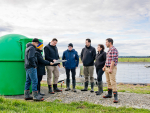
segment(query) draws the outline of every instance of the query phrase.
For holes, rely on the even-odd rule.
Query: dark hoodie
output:
[[[83,63],[83,66],[93,66],[94,64],[95,57],[96,55],[96,51],[94,47],[90,46],[89,47],[85,46],[86,47],[82,49],[81,55],[81,59]]]
[[[25,51],[25,69],[33,68],[37,67],[37,62],[38,64],[37,60],[37,56],[36,58],[35,51],[36,47],[32,44],[31,43],[27,43],[26,46],[27,47]]]

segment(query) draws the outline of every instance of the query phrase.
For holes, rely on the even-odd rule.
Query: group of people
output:
[[[45,75],[45,67],[46,65],[47,72],[47,76],[48,92],[51,94],[55,94],[55,92],[63,92],[57,86],[59,76],[59,72],[58,67],[60,67],[60,63],[56,64],[55,61],[59,59],[59,55],[58,50],[56,45],[58,41],[55,37],[52,41],[45,46],[44,49],[45,57],[45,61],[42,56],[43,44],[36,38],[32,40],[32,43],[29,43],[25,46],[27,46],[25,53],[25,61],[26,77],[25,90],[24,94],[25,96],[25,100],[29,100],[42,101],[44,100],[43,96],[45,95],[40,92],[40,83],[42,79],[43,75]],[[94,92],[94,75],[93,77],[94,69],[94,64],[96,68],[98,91],[95,91],[96,95],[101,95],[103,92],[103,85],[102,76],[104,72],[105,72],[108,89],[108,93],[105,97],[104,95],[103,98],[112,98],[112,92],[114,95],[114,103],[118,103],[118,97],[117,90],[116,77],[118,58],[118,53],[117,49],[113,46],[113,39],[109,38],[107,39],[106,40],[106,45],[109,49],[107,53],[104,50],[105,48],[103,44],[98,44],[97,49],[97,54],[95,48],[91,46],[91,41],[90,39],[86,39],[86,44],[81,53],[81,60],[83,64],[84,68],[84,74],[85,80],[84,87],[85,88],[80,91],[88,91],[89,80],[90,78],[91,91],[89,92]],[[65,68],[66,74],[66,87],[65,91],[67,91],[71,90],[70,85],[70,71],[72,75],[72,91],[76,93],[76,81],[75,77],[76,73],[76,68],[78,67],[79,63],[79,57],[78,52],[74,49],[73,48],[73,44],[69,42],[67,50],[63,52],[62,60],[66,60],[66,62],[63,62],[63,67]],[[32,93],[33,97],[30,96],[30,92],[29,88],[31,84],[32,81]],[[54,74],[53,83],[52,85],[52,78]]]

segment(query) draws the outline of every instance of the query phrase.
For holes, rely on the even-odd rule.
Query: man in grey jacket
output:
[[[32,100],[32,99],[36,101],[42,101],[45,99],[40,95],[38,94],[37,87],[38,82],[37,73],[37,58],[35,54],[35,50],[38,44],[39,44],[39,40],[36,38],[35,37],[32,41],[32,43],[29,43],[26,45],[27,47],[25,51],[25,61],[26,77],[25,90],[24,92],[25,100]],[[32,91],[33,97],[30,96],[30,92],[29,88],[31,84],[32,81]]]
[[[88,86],[89,78],[90,76],[91,88],[91,92],[94,92],[94,88],[93,90],[94,86],[94,79],[93,75],[94,69],[94,61],[96,56],[96,52],[95,48],[91,46],[91,41],[90,39],[86,39],[86,44],[85,48],[82,49],[81,55],[81,59],[83,63],[84,69],[85,84],[84,90],[83,88],[81,91],[88,91]]]

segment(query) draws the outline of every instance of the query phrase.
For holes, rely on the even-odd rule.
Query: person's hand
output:
[[[105,71],[105,67],[103,67],[102,70]]]
[[[57,61],[55,60],[54,58],[53,62]]]
[[[112,69],[110,67],[109,71],[110,75],[112,73]]]
[[[64,67],[65,69],[65,66]]]
[[[58,65],[60,69],[60,64],[58,64]]]
[[[78,68],[77,66],[76,69]]]
[[[54,65],[54,63],[50,62],[50,65]]]

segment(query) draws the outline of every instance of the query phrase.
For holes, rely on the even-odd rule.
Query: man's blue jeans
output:
[[[25,90],[29,90],[30,84],[31,86],[31,81],[32,83],[32,91],[37,91],[38,78],[37,77],[37,69],[35,68],[30,68],[26,70],[26,77]]]

